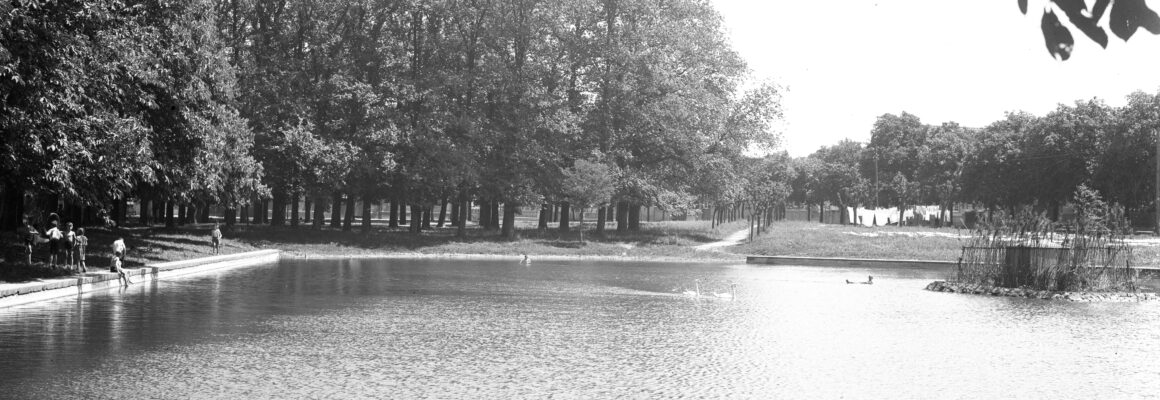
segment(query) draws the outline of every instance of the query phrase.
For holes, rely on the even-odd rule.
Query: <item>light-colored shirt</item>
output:
[[[77,237],[76,235],[76,246],[80,247],[82,250],[87,246],[88,242],[87,237],[82,235],[78,235]]]
[[[125,244],[123,240],[122,239],[118,239],[113,242],[112,247],[114,253],[121,252],[122,254],[125,250]]]
[[[59,240],[63,237],[63,233],[56,227],[51,227],[46,233],[47,236],[51,239],[55,240]]]

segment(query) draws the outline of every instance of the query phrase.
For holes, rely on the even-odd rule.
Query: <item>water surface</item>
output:
[[[158,282],[0,310],[0,397],[27,398],[670,398],[1146,398],[1160,396],[1160,306],[1153,304],[1086,304],[925,292],[924,285],[947,274],[939,270],[818,268],[679,263],[539,262],[527,267],[512,261],[389,260],[287,261]],[[728,291],[729,283],[737,283],[737,299],[692,298],[679,294],[699,279],[704,293]],[[873,273],[875,285],[845,285],[844,279],[862,280]]]

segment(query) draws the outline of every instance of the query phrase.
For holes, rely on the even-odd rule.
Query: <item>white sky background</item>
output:
[[[1124,96],[1136,90],[1154,93],[1160,89],[1160,37],[1141,29],[1126,43],[1107,30],[1107,15],[1101,23],[1110,38],[1105,50],[1071,26],[1063,14],[1055,12],[1072,33],[1076,43],[1069,61],[1057,61],[1047,52],[1039,25],[1046,0],[1030,0],[1027,15],[1020,14],[1016,0],[966,1],[915,0],[768,0],[710,0],[722,15],[735,50],[747,61],[756,79],[769,79],[789,89],[784,95],[785,122],[782,147],[793,156],[806,156],[822,146],[833,145],[845,138],[868,143],[872,126],[878,115],[907,111],[929,125],[952,121],[968,127],[982,127],[1003,117],[1005,111],[1023,110],[1042,116],[1060,104],[1098,97],[1114,107],[1125,104]],[[1160,0],[1148,0],[1148,7],[1160,13]]]

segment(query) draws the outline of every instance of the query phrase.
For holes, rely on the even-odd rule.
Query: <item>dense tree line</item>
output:
[[[923,124],[917,116],[907,113],[882,115],[874,123],[869,144],[847,141],[825,147],[805,158],[795,160],[791,200],[805,204],[827,204],[843,207],[897,207],[901,210],[918,204],[937,205],[952,213],[955,205],[973,205],[989,210],[1013,211],[1024,206],[1033,206],[1054,220],[1081,184],[1098,192],[1107,201],[1121,205],[1136,226],[1150,226],[1154,209],[1157,128],[1160,124],[1160,94],[1131,93],[1123,107],[1112,107],[1097,99],[1062,104],[1042,117],[1023,112],[1010,112],[1004,118],[981,128],[966,128],[952,122],[937,125]]]
[[[42,208],[79,215],[110,206],[115,219],[123,219],[125,198],[140,203],[142,223],[206,219],[211,204],[225,208],[225,219],[293,226],[308,219],[321,228],[323,212],[332,211],[330,225],[351,230],[356,199],[363,204],[364,227],[369,227],[369,204],[388,201],[394,225],[409,209],[415,231],[438,204],[462,230],[472,202],[480,206],[479,224],[511,236],[516,211],[560,207],[565,216],[571,199],[597,208],[598,230],[614,218],[618,230],[637,228],[642,204],[678,209],[740,201],[750,163],[742,154],[753,148],[772,148],[778,139],[768,125],[781,114],[776,86],[747,84],[745,65],[727,43],[718,14],[704,1],[606,0],[399,0],[317,0],[28,1],[0,4],[0,178],[4,227],[15,225],[29,196]],[[610,199],[580,198],[564,184],[571,181],[612,182]],[[577,178],[573,166],[612,175],[612,180]]]

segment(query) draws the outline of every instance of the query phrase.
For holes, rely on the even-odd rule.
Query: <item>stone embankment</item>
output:
[[[91,272],[84,275],[20,283],[0,283],[0,307],[4,307],[68,296],[74,296],[93,291],[121,287],[117,274],[111,272]],[[190,274],[232,267],[253,265],[278,261],[280,254],[280,250],[261,250],[249,252],[208,257],[149,265],[141,268],[129,268],[124,271],[137,284]],[[95,271],[100,271],[104,268],[89,267]]]
[[[1031,289],[1027,288],[1009,288],[978,284],[972,284],[942,281],[935,281],[928,285],[925,289],[930,291],[999,296],[1033,298],[1049,300],[1061,300],[1077,302],[1135,302],[1158,301],[1160,297],[1156,293],[1108,292],[1063,292]]]

